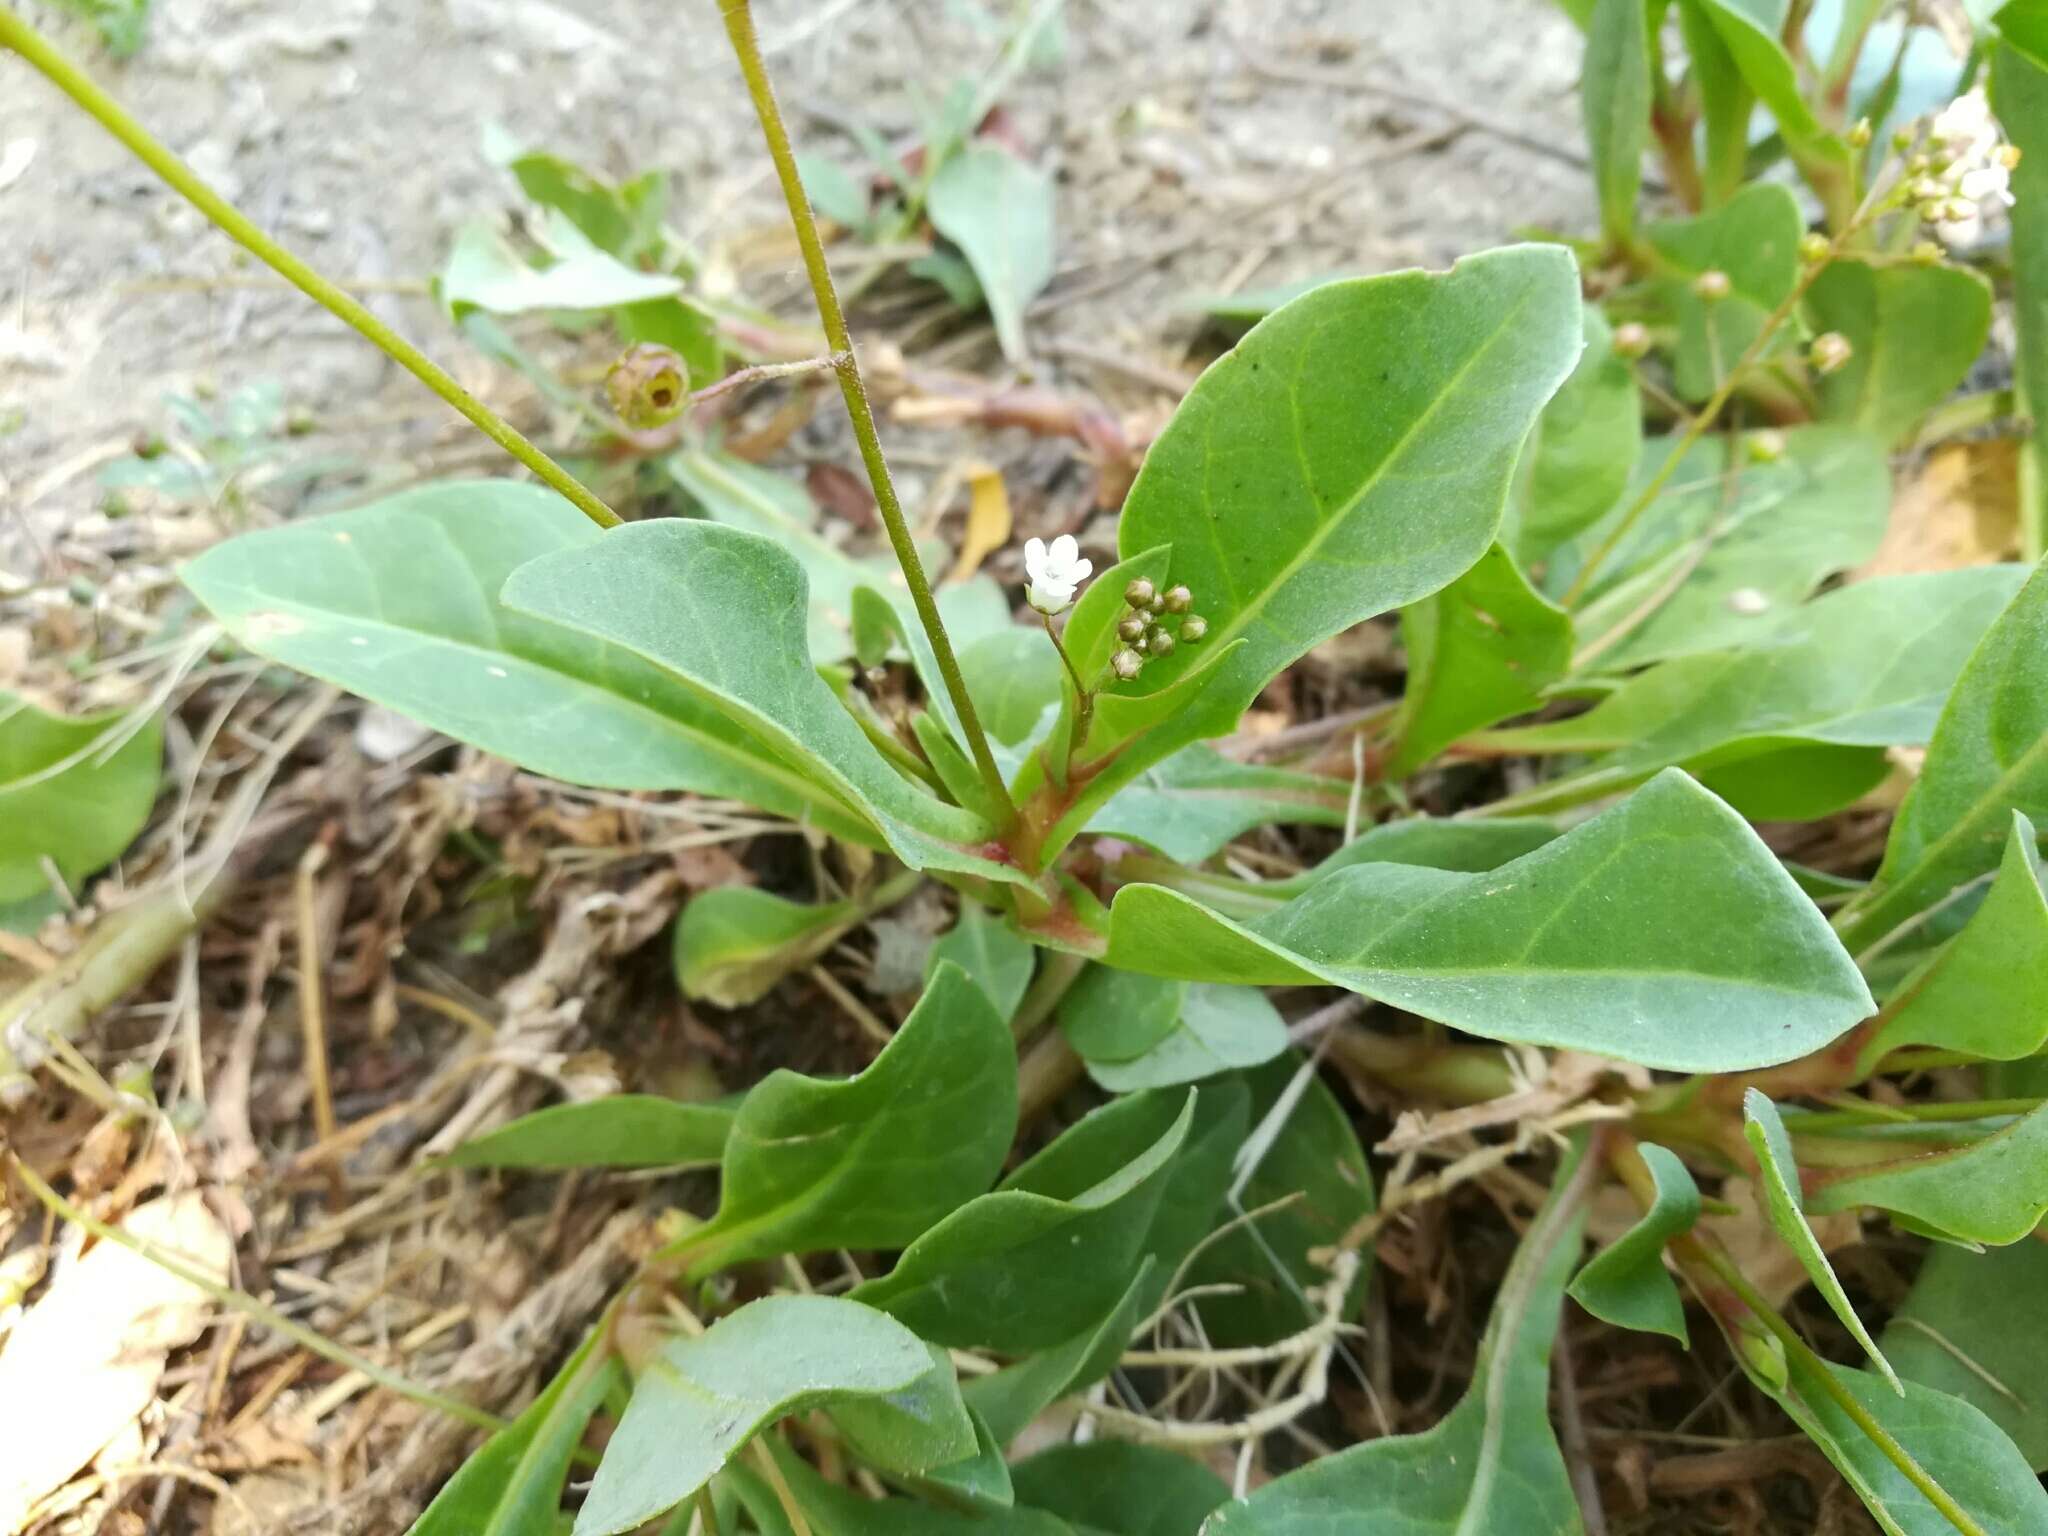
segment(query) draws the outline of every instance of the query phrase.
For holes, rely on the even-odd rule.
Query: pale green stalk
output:
[[[329,281],[266,233],[216,191],[97,84],[14,12],[0,5],[0,47],[15,52],[79,106],[163,180],[231,238],[379,348],[600,527],[615,527],[622,521],[605,503],[526,437],[470,394],[450,375],[340,287]]]
[[[797,169],[792,144],[764,64],[748,0],[719,0],[719,6],[784,195],[858,446],[887,534],[979,773],[993,803],[1005,814],[1005,833],[1016,820],[1016,808],[981,725],[938,610],[883,453],[872,408],[810,203]]]

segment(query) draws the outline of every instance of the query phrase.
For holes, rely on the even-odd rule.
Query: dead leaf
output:
[[[966,528],[957,560],[947,580],[960,582],[972,577],[986,558],[1008,542],[1012,528],[1012,515],[1007,491],[999,471],[987,462],[973,461],[963,467],[970,491]]]
[[[1929,455],[1914,479],[1902,488],[1895,501],[1886,533],[1874,558],[1851,576],[1853,581],[1894,574],[1946,570],[1997,562],[2013,556],[2018,550],[2018,443],[2007,438],[1944,445]]]
[[[0,1529],[18,1530],[32,1505],[60,1487],[133,1424],[154,1399],[169,1351],[192,1341],[204,1325],[210,1303],[203,1293],[127,1248],[103,1241],[58,1273],[46,1294],[23,1316],[0,1353]],[[228,1233],[195,1191],[159,1199],[134,1211],[121,1224],[122,1230],[174,1254],[190,1267],[224,1281],[232,1249]]]

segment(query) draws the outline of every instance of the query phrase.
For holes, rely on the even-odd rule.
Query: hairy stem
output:
[[[1005,815],[1005,832],[1016,820],[1015,806],[979,721],[910,532],[883,453],[872,408],[815,219],[796,166],[792,144],[764,64],[748,0],[719,0],[721,13],[783,191],[858,447],[892,546],[978,770],[994,805]]]
[[[0,6],[0,48],[15,51],[226,234],[393,359],[492,440],[601,527],[616,527],[622,520],[593,493],[532,442],[464,389],[454,378],[360,303],[273,239],[210,186],[91,79],[14,12]]]

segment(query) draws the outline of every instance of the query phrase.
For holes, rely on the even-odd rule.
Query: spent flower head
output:
[[[1092,563],[1081,556],[1074,536],[1064,534],[1055,538],[1049,547],[1041,538],[1031,537],[1025,545],[1025,561],[1029,583],[1026,594],[1028,603],[1040,613],[1050,616],[1062,612],[1073,603],[1080,584],[1092,574]]]

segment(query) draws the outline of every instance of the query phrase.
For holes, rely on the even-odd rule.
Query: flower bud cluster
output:
[[[1151,581],[1139,577],[1125,588],[1125,609],[1117,624],[1118,648],[1111,658],[1111,669],[1117,679],[1127,681],[1137,677],[1148,659],[1170,655],[1180,644],[1198,644],[1207,636],[1207,621],[1192,611],[1193,595],[1188,587],[1179,583],[1159,591]]]
[[[1925,149],[1907,161],[1904,193],[1942,242],[1953,250],[1974,245],[1982,236],[1987,212],[2012,205],[2011,173],[2019,163],[2019,149],[2003,141],[1982,89],[1974,90],[1954,100],[1930,121]]]

